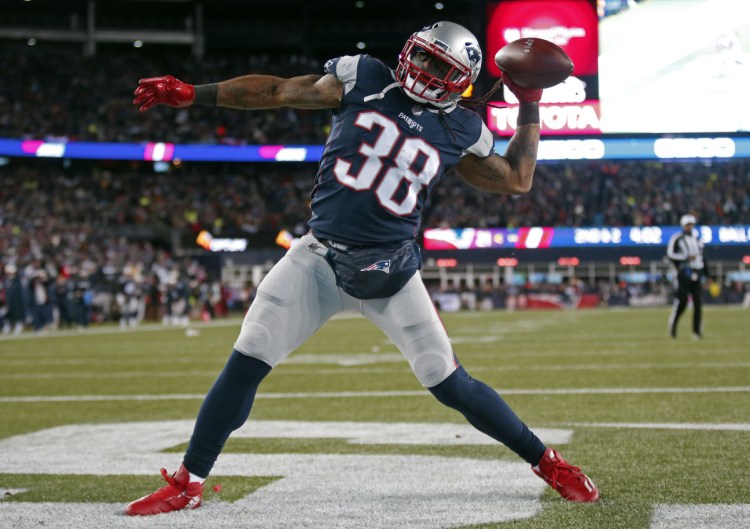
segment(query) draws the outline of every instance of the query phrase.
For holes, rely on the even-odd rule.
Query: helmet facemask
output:
[[[439,23],[434,26],[414,34],[409,39],[401,52],[396,70],[396,78],[408,96],[421,103],[428,103],[442,108],[454,105],[479,74],[479,65],[471,63],[473,58],[467,49],[460,49],[476,42],[474,38],[465,39],[456,46],[459,50],[451,50],[450,46],[435,36],[434,29],[451,31],[454,26],[467,33],[465,29],[453,23]],[[478,44],[471,49],[481,56]]]
[[[431,43],[416,34],[409,38],[399,57],[399,62],[396,72],[396,77],[408,95],[413,99],[419,102],[432,104],[438,107],[445,107],[453,105],[470,85],[472,81],[473,73],[470,67],[455,58],[435,43]]]

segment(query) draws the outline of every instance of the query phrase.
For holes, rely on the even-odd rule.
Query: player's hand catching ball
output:
[[[528,88],[519,86],[513,82],[508,73],[502,71],[502,80],[505,87],[513,93],[521,104],[535,103],[540,101],[542,97],[543,89],[539,88]]]
[[[133,105],[140,105],[139,112],[145,112],[158,104],[162,104],[174,107],[187,107],[193,104],[195,100],[195,89],[194,85],[183,82],[170,75],[160,77],[147,78],[139,80],[139,85],[134,92],[136,97],[133,101]]]

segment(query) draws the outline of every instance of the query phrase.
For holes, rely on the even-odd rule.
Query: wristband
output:
[[[195,91],[195,96],[193,104],[215,106],[217,105],[218,89],[218,83],[210,83],[212,84],[195,85],[194,89]]]
[[[530,103],[521,103],[519,106],[517,121],[517,126],[520,126],[530,124],[540,124],[540,119],[539,102],[532,102]]]

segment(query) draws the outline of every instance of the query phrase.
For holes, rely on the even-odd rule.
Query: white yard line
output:
[[[243,320],[237,317],[232,317],[227,319],[217,319],[209,322],[193,323],[187,326],[177,326],[163,325],[159,323],[146,323],[134,328],[121,328],[115,325],[95,326],[79,330],[57,330],[40,333],[29,331],[16,335],[0,334],[0,342],[5,341],[51,338],[93,335],[124,334],[139,332],[180,331],[184,332],[188,330],[199,331],[205,329],[227,327],[236,327],[238,332]],[[332,319],[346,319],[365,318],[361,314],[350,312],[344,312],[333,317]]]
[[[275,376],[292,375],[344,375],[407,371],[408,365],[400,353],[380,354],[357,353],[348,355],[304,355],[283,362],[284,366],[313,365],[335,366],[324,368],[304,368],[286,367],[275,372]],[[750,362],[727,361],[702,362],[585,364],[501,365],[493,366],[476,366],[468,368],[473,372],[496,372],[513,371],[518,372],[604,370],[646,370],[650,371],[660,369],[735,369],[750,368]],[[216,376],[219,370],[166,370],[128,371],[126,363],[117,367],[121,371],[105,373],[100,372],[62,371],[37,371],[33,373],[20,373],[0,374],[0,380],[74,378],[72,379],[146,377],[151,378],[187,376]],[[14,362],[0,362],[0,366],[25,366],[48,367],[64,365],[82,365],[91,366],[85,361],[63,364],[55,360],[49,363],[43,361],[26,363]],[[370,368],[361,365],[398,364],[398,366]],[[194,362],[194,359],[176,359],[176,363],[186,364]],[[153,360],[145,363],[153,365],[163,365],[165,360]],[[110,365],[103,362],[97,362],[92,365]],[[143,367],[144,363],[139,360],[136,365]],[[169,363],[175,363],[170,358]]]
[[[497,391],[503,395],[575,395],[598,394],[669,394],[676,393],[680,394],[733,393],[750,393],[750,386],[718,386],[716,387],[678,387],[672,388],[666,387],[644,388],[578,388],[556,389],[502,389]],[[163,394],[159,395],[71,395],[49,396],[16,396],[0,397],[0,403],[47,402],[119,401],[178,400],[186,400],[203,399],[205,394]],[[336,392],[260,393],[256,395],[256,399],[299,399],[322,398],[361,398],[384,397],[419,397],[431,395],[426,389],[417,391],[373,391],[351,392]]]
[[[750,504],[699,504],[695,505],[685,504],[662,504],[655,506],[651,522],[651,529],[747,529],[750,525]]]
[[[744,423],[580,423],[579,422],[566,424],[570,426],[619,429],[657,429],[680,430],[708,430],[731,431],[750,431],[750,424]]]

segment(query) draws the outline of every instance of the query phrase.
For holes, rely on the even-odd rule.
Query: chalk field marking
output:
[[[222,454],[214,470],[213,475],[283,476],[278,480],[233,504],[213,502],[196,511],[146,519],[123,517],[121,504],[76,504],[0,502],[0,523],[18,529],[45,527],[75,528],[130,527],[203,529],[213,527],[232,527],[250,520],[253,528],[276,529],[303,527],[310,529],[390,529],[404,527],[419,529],[438,529],[465,525],[493,523],[534,516],[541,509],[540,498],[547,486],[530,471],[526,462],[412,455]],[[0,473],[57,473],[109,475],[130,474],[156,475],[161,465],[174,470],[183,454],[158,453],[189,438],[194,421],[154,422],[64,426],[0,440]],[[497,443],[465,424],[250,421],[232,436],[240,438],[342,438],[353,444],[388,443],[402,444],[481,445]],[[573,434],[568,430],[542,430],[537,432],[547,443],[566,444]]]
[[[366,374],[404,372],[410,371],[407,363],[400,353],[384,354],[374,354],[363,353],[346,355],[302,355],[283,362],[287,365],[332,365],[350,369],[316,368],[303,370],[288,368],[275,372],[275,376],[289,376],[321,374],[349,376],[353,374]],[[471,367],[471,372],[521,372],[603,370],[620,371],[670,369],[740,369],[750,367],[750,362],[694,362],[696,363],[610,364],[568,364],[532,366],[505,365],[488,367],[482,366]],[[207,377],[214,378],[218,372],[218,368],[214,371],[192,369],[182,370],[153,370],[145,371],[123,370],[117,372],[91,373],[76,371],[63,372],[59,371],[27,373],[0,374],[0,379],[21,380],[50,379],[90,379],[139,377],[144,378]],[[399,367],[361,368],[365,366],[379,364],[399,364]],[[28,362],[29,365],[50,367],[54,364]],[[9,363],[0,362],[0,367]]]
[[[145,323],[136,328],[123,329],[117,326],[90,327],[84,330],[58,330],[51,332],[39,334],[28,332],[17,335],[0,335],[0,341],[33,340],[49,338],[79,337],[118,334],[131,334],[141,332],[181,332],[188,336],[197,331],[214,328],[235,327],[238,333],[242,323],[242,318],[229,318],[194,324],[186,327],[176,326],[167,326],[156,323]],[[540,329],[558,324],[562,321],[568,321],[556,316],[549,315],[544,321],[536,321],[520,320],[512,323],[512,329],[499,328],[489,334],[484,326],[476,330],[482,335],[467,335],[465,330],[451,339],[455,343],[491,343],[500,341],[509,334],[517,335],[521,333],[538,333]],[[360,313],[353,311],[346,311],[334,316],[332,320],[366,319]],[[462,319],[466,320],[485,316],[485,313],[464,313]]]
[[[650,529],[688,529],[692,528],[709,529],[747,529],[750,525],[750,504],[715,504],[693,505],[675,504],[673,505],[657,505],[654,510],[651,522]]]
[[[721,386],[715,387],[653,388],[579,388],[557,389],[501,389],[497,391],[503,395],[575,395],[598,394],[664,394],[675,393],[679,394],[732,393],[743,393],[750,392],[750,386]],[[161,395],[81,395],[0,397],[0,403],[47,402],[84,402],[107,401],[188,400],[203,399],[206,394],[165,394]],[[424,389],[414,391],[374,391],[352,392],[264,393],[256,394],[256,399],[300,399],[323,398],[382,398],[389,397],[426,397],[432,395]]]
[[[750,424],[744,423],[570,423],[570,426],[590,427],[616,429],[616,428],[631,429],[657,429],[680,430],[728,431],[750,431]]]
[[[534,516],[540,511],[539,498],[545,487],[541,481],[531,476],[525,463],[420,456],[324,455],[271,455],[223,454],[213,475],[271,475],[284,477],[231,505],[214,501],[195,511],[145,518],[129,518],[122,515],[123,504],[0,502],[0,529],[60,528],[99,529],[103,527],[165,529],[206,529],[232,527],[252,520],[252,526],[273,529],[304,527],[311,529],[393,529],[397,528],[434,529],[474,524],[495,523]],[[153,469],[165,464],[178,465],[181,455],[157,453],[186,439],[192,428],[192,421],[172,421],[168,422],[63,426],[0,441],[0,473],[153,474]],[[468,426],[457,424],[355,423],[336,422],[252,421],[234,433],[237,438],[303,438],[338,437],[355,444],[388,442],[402,444],[490,444],[495,443]],[[750,505],[656,505],[650,524],[651,529],[742,529],[750,526]],[[570,440],[570,430],[540,430],[541,437],[550,444],[564,444]],[[653,424],[644,427],[698,427],[715,425]],[[622,423],[626,426],[641,427],[635,423]]]
[[[0,485],[0,501],[6,500],[10,497],[17,494],[27,491],[29,489],[21,489],[5,488]]]
[[[72,330],[60,330],[38,334],[28,331],[18,335],[0,335],[0,341],[29,340],[49,338],[71,337],[75,336],[80,337],[91,335],[130,334],[141,332],[160,332],[167,331],[188,333],[191,331],[214,328],[235,327],[239,333],[243,318],[229,318],[227,319],[218,319],[208,322],[204,322],[197,324],[192,324],[186,327],[180,326],[168,326],[157,323],[143,323],[135,329],[131,328],[123,329],[118,326],[91,327],[86,329]],[[351,311],[338,314],[333,317],[334,320],[365,319],[360,313]]]
[[[399,352],[381,353],[329,354],[304,354],[292,355],[283,361],[284,364],[302,364],[306,365],[327,364],[339,365],[343,367],[369,365],[383,363],[401,363],[407,365],[404,356]]]

